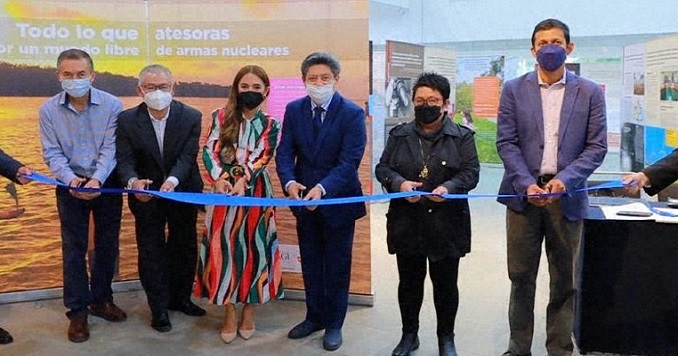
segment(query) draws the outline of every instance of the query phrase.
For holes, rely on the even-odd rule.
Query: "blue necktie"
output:
[[[314,134],[317,136],[319,132],[322,125],[322,115],[325,110],[322,107],[318,106],[313,109],[314,110],[313,123]]]

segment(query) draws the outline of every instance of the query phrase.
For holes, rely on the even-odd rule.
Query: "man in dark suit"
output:
[[[650,195],[655,195],[661,191],[678,180],[678,148],[665,157],[651,165],[646,167],[641,171],[633,174],[624,176],[623,181],[627,186],[625,189],[631,194],[635,194],[642,188]]]
[[[301,64],[301,73],[309,95],[287,104],[284,117],[281,142],[278,148],[276,159],[277,172],[286,194],[293,199],[313,200],[363,195],[357,171],[366,146],[366,133],[363,110],[336,92],[340,69],[339,61],[328,53],[311,53]],[[366,211],[363,203],[291,208],[297,220],[297,229],[306,297],[307,314],[305,320],[293,328],[288,335],[292,339],[303,338],[318,330],[325,329],[323,347],[328,350],[337,350],[342,344],[341,330],[347,310],[355,220],[365,215]]]
[[[535,27],[532,37],[532,51],[539,65],[536,70],[505,83],[500,100],[496,146],[506,170],[498,194],[521,195],[521,197],[499,198],[499,202],[507,206],[507,236],[508,270],[511,286],[509,310],[510,338],[508,350],[504,355],[530,355],[534,324],[533,315],[536,281],[543,240],[548,257],[551,282],[550,298],[547,310],[547,337],[546,346],[549,355],[571,355],[573,348],[571,339],[575,290],[573,282],[573,270],[588,204],[587,193],[572,193],[586,186],[588,177],[602,162],[607,151],[606,132],[606,114],[604,96],[599,86],[593,82],[566,71],[564,61],[574,48],[569,35],[569,28],[560,21],[548,18]],[[548,193],[558,193],[553,196],[539,196]]]
[[[27,184],[30,180],[23,176],[32,174],[32,170],[10,156],[0,149],[0,174],[8,179],[20,184]],[[0,344],[8,344],[13,342],[13,338],[9,332],[0,327]]]
[[[127,183],[129,188],[137,190],[151,189],[163,191],[202,192],[203,186],[196,160],[199,143],[201,124],[201,113],[182,103],[171,99],[175,86],[170,70],[160,65],[149,65],[140,72],[137,92],[144,99],[144,103],[124,111],[119,115],[116,141],[118,169],[121,180]],[[197,255],[196,225],[198,206],[169,200],[153,198],[144,194],[129,194],[128,199],[130,209],[135,217],[135,226],[139,257],[138,264],[140,279],[145,290],[152,315],[152,327],[160,332],[170,331],[172,327],[167,310],[178,310],[188,315],[199,316],[205,315],[205,311],[191,302],[190,298],[195,271]],[[165,237],[166,226],[169,233]]]
[[[16,183],[23,184],[30,182],[30,179],[23,177],[32,173],[32,170],[7,154],[0,148],[0,175],[6,178],[11,180]]]

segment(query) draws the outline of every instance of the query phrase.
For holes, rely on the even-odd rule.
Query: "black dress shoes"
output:
[[[297,339],[304,338],[315,332],[323,329],[323,327],[309,320],[305,320],[294,327],[290,330],[288,334],[288,338],[293,339]]]
[[[186,300],[181,302],[175,303],[171,303],[168,305],[168,309],[174,311],[179,311],[187,315],[192,316],[202,316],[206,315],[206,311],[189,300]]]
[[[391,356],[410,356],[412,352],[418,348],[420,344],[417,333],[403,333],[402,337],[399,343],[393,351]]]
[[[333,328],[327,328],[325,332],[323,339],[323,348],[328,351],[332,351],[336,350],[340,348],[343,342],[342,337],[341,329]]]
[[[164,312],[153,313],[152,318],[152,322],[151,324],[152,328],[161,333],[172,331],[172,327],[167,311],[162,311]]]
[[[0,344],[8,344],[13,342],[13,338],[10,333],[2,328],[0,328]]]
[[[439,352],[439,356],[457,356],[456,348],[454,342],[454,337],[450,335],[438,336]]]

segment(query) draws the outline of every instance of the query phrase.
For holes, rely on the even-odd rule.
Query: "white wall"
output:
[[[387,39],[417,43],[484,41],[529,38],[534,26],[540,21],[549,17],[558,18],[569,25],[573,37],[610,36],[645,34],[674,33],[678,31],[678,7],[675,2],[663,0],[626,0],[608,1],[594,0],[544,1],[528,0],[370,0],[370,40],[377,45],[383,45]]]

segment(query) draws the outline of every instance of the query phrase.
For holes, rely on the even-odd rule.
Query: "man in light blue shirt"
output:
[[[122,109],[122,102],[112,95],[90,86],[95,77],[92,58],[85,52],[77,49],[69,49],[60,54],[57,61],[57,76],[63,91],[49,99],[40,108],[40,128],[43,157],[53,175],[59,180],[71,187],[99,188],[109,186],[121,186],[115,182],[115,133],[117,116]],[[111,284],[119,252],[119,237],[122,203],[122,197],[118,194],[108,194],[102,195],[98,192],[79,192],[63,187],[56,187],[56,198],[61,227],[63,266],[64,304],[69,310],[66,314],[70,321],[68,337],[71,342],[83,342],[89,339],[88,315],[91,314],[113,322],[126,321],[126,314],[113,303]],[[89,276],[86,261],[90,215],[93,215],[95,230],[95,259]]]

